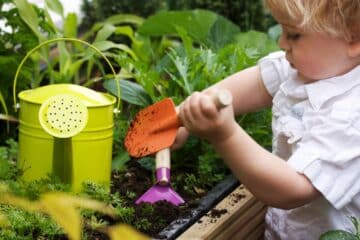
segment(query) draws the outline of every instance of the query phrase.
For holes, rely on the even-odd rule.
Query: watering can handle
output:
[[[16,95],[16,89],[17,81],[20,71],[22,67],[26,61],[33,53],[39,49],[44,46],[55,42],[66,41],[75,42],[83,44],[91,48],[103,58],[106,62],[110,68],[115,80],[117,80],[117,75],[109,59],[97,48],[93,45],[85,41],[79,39],[73,38],[55,38],[43,42],[39,44],[29,51],[26,55],[22,60],[17,69],[16,72],[13,83],[13,99],[14,103],[15,111],[17,111],[18,107]],[[120,106],[120,88],[119,81],[115,81],[117,86],[117,103],[116,108],[114,112],[119,114]]]

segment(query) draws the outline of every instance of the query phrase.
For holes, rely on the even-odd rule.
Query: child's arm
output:
[[[236,126],[233,130],[233,134],[226,139],[219,141],[216,139],[211,140],[216,150],[224,160],[236,176],[257,198],[271,206],[281,208],[288,209],[301,206],[317,198],[320,194],[313,186],[307,178],[303,175],[298,173],[293,169],[283,160],[267,151],[257,144],[240,126]]]
[[[293,169],[283,160],[277,157],[264,149],[253,140],[246,133],[236,122],[234,118],[234,112],[241,113],[261,108],[270,105],[271,99],[262,82],[261,75],[258,67],[253,67],[230,77],[201,93],[195,93],[186,100],[180,107],[180,118],[187,130],[197,135],[210,141],[214,146],[217,151],[241,182],[246,185],[253,194],[262,201],[272,206],[282,208],[294,208],[305,204],[311,201],[319,195],[318,191],[314,188],[305,176],[298,173]],[[206,93],[211,91],[215,88],[227,88],[232,92],[234,99],[234,104],[218,111]]]
[[[236,73],[228,77],[216,84],[203,91],[204,92],[212,91],[217,88],[219,89],[224,88],[228,89],[232,93],[233,97],[233,106],[235,115],[251,112],[261,109],[265,107],[270,107],[272,103],[272,97],[267,91],[262,80],[259,66],[254,66]]]

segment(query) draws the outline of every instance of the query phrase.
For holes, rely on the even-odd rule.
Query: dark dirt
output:
[[[114,193],[118,192],[120,196],[124,196],[127,207],[131,207],[135,209],[135,214],[134,218],[130,224],[135,227],[141,232],[149,236],[158,239],[162,238],[157,234],[175,220],[189,214],[191,210],[197,207],[205,192],[191,194],[181,189],[174,189],[185,201],[185,203],[178,206],[175,206],[166,201],[159,201],[153,204],[146,203],[142,203],[138,205],[135,204],[136,199],[148,190],[154,183],[154,177],[152,172],[142,168],[136,160],[130,160],[128,164],[126,172],[112,172],[112,183],[111,192]],[[85,225],[85,230],[90,239],[103,240],[109,240],[109,237],[102,233],[95,230],[88,229]],[[210,215],[215,219],[228,211],[225,209],[219,210],[215,209],[211,211]],[[110,225],[115,224],[122,223],[121,219],[114,219],[104,218]],[[142,224],[144,220],[151,224],[150,226]],[[185,183],[176,183],[180,186],[185,186]],[[171,173],[174,176],[178,173]]]
[[[112,180],[111,193],[118,193],[119,195],[124,197],[126,207],[134,208],[135,212],[132,221],[126,223],[135,227],[139,231],[155,239],[163,239],[163,237],[158,235],[162,230],[177,219],[188,216],[192,210],[199,206],[201,198],[207,193],[204,191],[195,191],[191,194],[183,189],[174,189],[185,201],[185,203],[178,206],[175,206],[166,201],[159,201],[153,204],[146,203],[142,203],[138,205],[135,204],[136,199],[146,192],[149,188],[153,186],[155,177],[153,173],[140,166],[140,165],[135,159],[128,162],[126,172],[112,172]],[[85,224],[84,228],[87,236],[93,240],[111,240],[108,236],[100,231],[91,229],[91,227]],[[214,209],[207,214],[214,222],[222,215],[227,213],[227,209]],[[123,223],[125,222],[120,219],[113,219],[107,216],[103,216],[102,219],[111,225]],[[246,196],[240,194],[232,196],[234,199],[234,204],[244,197]],[[54,240],[68,240],[67,235],[57,235]],[[185,186],[185,183],[177,182],[178,186]],[[181,174],[176,172],[171,174],[174,176]],[[147,224],[142,223],[147,222]]]
[[[212,209],[208,215],[209,216],[213,218],[219,218],[224,214],[228,212],[226,209]]]
[[[136,199],[146,192],[154,183],[154,178],[153,173],[143,168],[134,159],[128,163],[127,171],[124,173],[113,173],[112,180],[112,186],[111,190],[113,193],[117,192],[122,196],[127,196],[129,192],[134,193],[135,198],[129,198],[127,203],[129,207],[135,207],[135,214],[134,223],[138,223],[146,219],[151,223],[151,227],[148,229],[138,229],[142,232],[153,237],[157,237],[157,233],[176,219],[187,214],[197,205],[199,200],[202,196],[191,195],[188,193],[180,190],[176,190],[180,196],[184,198],[185,202],[183,205],[176,206],[166,201],[159,201],[153,204],[146,203],[142,203],[138,205],[135,204]],[[153,209],[153,211],[149,211],[149,204]]]

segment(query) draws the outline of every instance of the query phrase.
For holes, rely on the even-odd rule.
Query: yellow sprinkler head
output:
[[[69,138],[74,136],[82,131],[85,127],[87,123],[88,119],[88,110],[87,108],[80,98],[70,94],[59,94],[54,96],[47,99],[41,106],[39,110],[39,121],[42,127],[46,132],[55,137],[62,138]]]

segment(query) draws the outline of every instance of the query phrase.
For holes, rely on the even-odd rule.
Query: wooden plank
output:
[[[245,236],[255,228],[258,224],[257,219],[263,220],[264,219],[264,215],[266,211],[266,208],[264,204],[258,201],[256,201],[253,205],[246,209],[246,211],[241,213],[233,214],[236,216],[236,220],[232,222],[215,237],[210,239],[222,240],[225,239],[235,239],[233,236],[237,234],[240,230],[241,231],[243,236]],[[239,240],[241,238],[235,238]]]
[[[264,217],[266,212],[266,208],[265,208],[260,212],[262,213],[258,214],[250,221],[245,225],[241,227],[237,233],[230,238],[233,239],[242,240],[246,240],[250,239],[247,237],[255,230],[258,225],[264,223]]]
[[[251,216],[254,216],[261,209],[265,206],[257,200],[255,198],[247,189],[241,185],[237,188],[212,209],[219,211],[225,211],[222,215],[217,218],[213,217],[214,210],[211,210],[205,215],[197,222],[190,227],[190,228],[176,239],[182,240],[186,240],[190,239],[194,240],[207,239],[216,239],[218,235],[224,232],[228,232],[230,236],[230,234],[235,234],[237,230],[241,230],[239,227],[239,220],[243,225],[247,225],[244,223],[251,221]],[[241,219],[245,213],[244,220]],[[227,238],[221,238],[222,240]],[[235,223],[235,226],[232,224]],[[226,230],[229,228],[230,230]]]
[[[264,222],[262,223],[255,228],[246,238],[248,240],[263,240],[264,238],[265,224]]]

